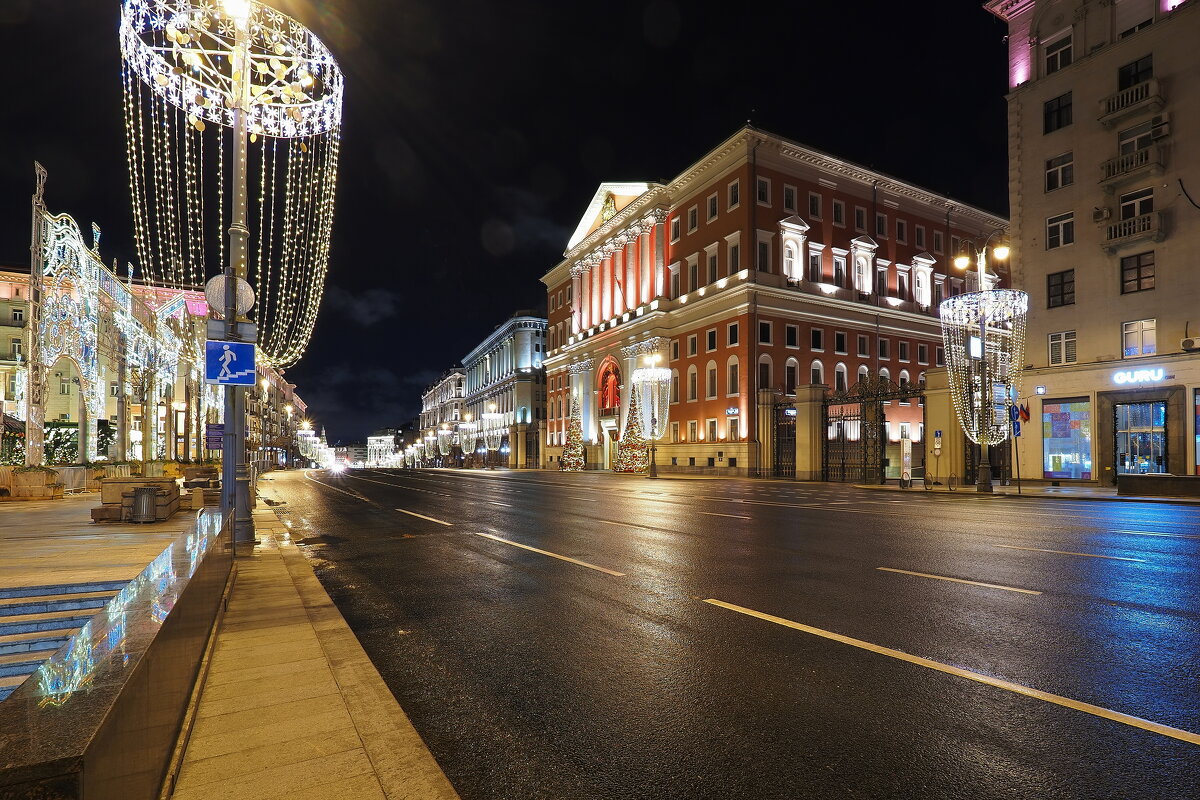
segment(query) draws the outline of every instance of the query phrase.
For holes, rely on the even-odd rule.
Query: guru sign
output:
[[[1120,385],[1130,384],[1151,383],[1155,383],[1164,379],[1164,368],[1154,368],[1152,369],[1126,370],[1117,371],[1113,375],[1113,382]]]

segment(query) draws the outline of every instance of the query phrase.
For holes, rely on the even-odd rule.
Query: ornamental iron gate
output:
[[[923,403],[924,384],[894,383],[886,378],[876,375],[862,378],[847,390],[827,393],[822,405],[824,439],[822,450],[823,479],[829,481],[877,484],[886,481],[887,427],[885,404],[892,401]]]
[[[794,479],[796,471],[796,410],[794,405],[789,403],[774,405],[774,459],[772,477]]]

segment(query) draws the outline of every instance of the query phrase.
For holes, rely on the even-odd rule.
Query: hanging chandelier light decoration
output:
[[[138,257],[147,278],[174,288],[197,288],[225,262],[224,233],[229,224],[233,198],[226,198],[232,165],[235,107],[244,108],[251,146],[247,169],[258,196],[251,201],[252,244],[244,269],[257,294],[256,318],[259,345],[270,364],[284,368],[300,359],[312,334],[328,268],[344,85],[343,75],[326,46],[297,21],[255,0],[124,0],[120,27],[128,162]],[[246,27],[245,76],[234,69],[238,24]]]
[[[471,421],[469,413],[464,420],[458,424],[458,435],[460,448],[464,457],[469,457],[474,451],[477,443],[478,433],[478,427],[477,423]]]
[[[449,456],[452,450],[454,442],[454,432],[450,429],[448,425],[444,424],[437,432],[437,442],[439,453],[444,457]]]
[[[957,415],[968,438],[978,445],[993,445],[1005,442],[1011,431],[1009,407],[1013,404],[1013,388],[1019,389],[1018,381],[1023,362],[1029,297],[1024,291],[1000,289],[965,294],[951,297],[942,302],[939,309],[951,389]]]
[[[485,446],[488,451],[496,451],[500,449],[502,439],[506,431],[503,414],[495,411],[488,411],[481,415],[483,422],[483,434]]]
[[[631,378],[634,390],[637,394],[637,406],[644,438],[652,442],[661,439],[666,433],[669,417],[670,390],[672,377],[671,370],[665,367],[649,366],[635,369]]]

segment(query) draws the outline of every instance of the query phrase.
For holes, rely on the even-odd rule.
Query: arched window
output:
[[[785,364],[785,393],[789,395],[795,395],[798,382],[798,372],[799,364],[797,359],[793,358],[788,358]]]
[[[813,385],[825,385],[823,366],[821,360],[814,360],[810,366],[810,383]]]
[[[737,396],[740,392],[740,365],[738,357],[734,355],[729,357],[727,361],[727,396]]]
[[[860,256],[855,260],[855,271],[854,276],[855,288],[862,293],[870,293],[871,287],[869,264],[867,258]]]
[[[914,270],[914,287],[915,299],[918,304],[924,306],[930,305],[929,281],[929,274],[923,270]]]
[[[794,277],[795,259],[795,247],[791,244],[787,244],[784,250],[784,273],[786,277],[790,278]]]
[[[857,376],[858,381],[861,382],[865,380],[869,377],[869,368],[865,365],[861,365],[858,369]]]
[[[847,388],[847,368],[845,364],[839,362],[835,368],[835,383],[834,387],[835,391],[845,391]]]
[[[890,371],[885,367],[879,370],[879,375],[881,379],[886,380],[890,380]]]
[[[899,374],[899,385],[903,386],[909,383],[909,372],[906,370],[902,370]]]
[[[772,382],[772,361],[769,355],[764,354],[760,356],[758,366],[758,389],[767,389],[771,388]]]
[[[716,362],[710,360],[706,365],[706,390],[705,395],[706,399],[713,399],[717,397],[718,389],[718,372]]]
[[[688,368],[687,375],[687,395],[688,401],[696,401],[698,398],[698,373],[697,368],[693,365]]]
[[[923,370],[918,375],[917,382],[920,384],[924,384],[926,380],[926,374]]]

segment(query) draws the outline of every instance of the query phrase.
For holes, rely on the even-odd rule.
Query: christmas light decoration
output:
[[[656,450],[656,442],[665,434],[669,416],[670,391],[672,376],[671,369],[656,366],[662,357],[656,352],[645,357],[649,366],[636,369],[631,377],[633,392],[638,398],[637,404],[645,434],[650,444],[650,457],[648,477],[657,478]]]
[[[450,456],[454,443],[454,432],[450,430],[448,425],[444,424],[437,432],[437,442],[439,453],[444,457]]]
[[[638,393],[633,392],[630,398],[630,405],[623,431],[618,442],[617,454],[613,466],[613,472],[645,472],[649,464],[649,452],[647,440],[642,436],[638,408]]]
[[[299,360],[312,334],[328,265],[344,85],[343,75],[325,45],[297,21],[255,0],[124,0],[119,34],[123,59],[124,110],[136,244],[141,265],[150,278],[172,287],[198,287],[206,276],[205,264],[224,265],[224,233],[233,204],[223,197],[233,159],[224,152],[235,132],[235,109],[243,109],[252,149],[257,144],[257,158],[248,157],[249,183],[257,186],[254,253],[241,266],[257,289],[258,341],[266,361],[279,368]]]
[[[572,397],[571,411],[566,434],[566,440],[560,460],[560,470],[565,471],[581,471],[585,469],[586,461],[586,453],[583,441],[580,406],[577,398]]]
[[[502,413],[495,412],[495,404],[491,404],[489,411],[481,414],[482,429],[484,445],[489,454],[500,449],[501,443],[506,430]]]
[[[1027,293],[1014,290],[991,290],[960,295],[946,299],[940,306],[943,337],[953,399],[958,418],[969,440],[981,445],[992,445],[1005,442],[1011,431],[1009,407],[1013,404],[1012,388],[1016,388],[1023,363],[1028,300]]]
[[[463,421],[458,424],[458,436],[460,448],[464,458],[464,466],[466,466],[466,461],[474,451],[478,440],[478,427],[477,423],[471,421],[471,417],[468,413]]]

